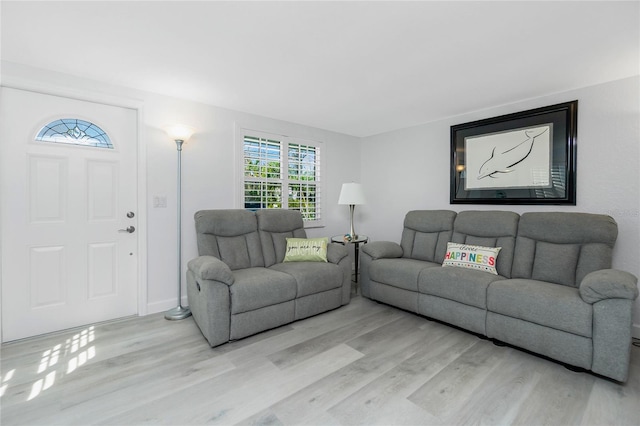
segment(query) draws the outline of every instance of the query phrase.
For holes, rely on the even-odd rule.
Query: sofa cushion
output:
[[[520,216],[516,212],[506,211],[463,211],[458,213],[455,219],[451,242],[490,247],[501,247],[496,266],[497,274],[511,279],[511,271]]]
[[[540,281],[528,279],[510,279],[508,280],[494,281],[489,286],[487,292],[487,307],[489,311],[520,319],[544,326],[586,337],[592,337],[592,309],[590,305],[582,300],[576,288]]]
[[[232,270],[264,266],[263,255],[257,228],[257,221],[254,212],[239,210],[202,210],[195,213],[195,221],[197,236],[198,251],[200,255],[214,256],[228,265]]]
[[[451,241],[453,225],[456,213],[448,210],[419,210],[408,212],[405,217],[403,230],[400,244],[403,251],[403,257],[431,262],[442,263],[445,254],[447,242]]]
[[[371,280],[392,286],[418,292],[418,281],[421,271],[426,268],[440,267],[441,265],[436,263],[404,258],[395,258],[393,259],[379,259],[371,263],[369,274]]]
[[[447,246],[447,251],[442,266],[445,267],[459,267],[487,272],[497,275],[496,264],[499,252],[502,247],[487,247],[465,244],[451,243],[450,241]]]
[[[252,267],[250,251],[248,247],[248,238],[244,235],[239,236],[228,237],[218,236],[216,239],[220,260],[227,264],[231,270],[248,268]],[[253,235],[257,235],[255,232]]]
[[[534,260],[531,276],[534,280],[550,282],[570,286],[577,286],[576,279],[576,271],[573,265],[577,265],[580,252],[580,245],[576,244],[558,244],[539,241],[536,245]]]
[[[235,314],[249,311],[295,299],[297,291],[296,280],[291,275],[276,270],[261,268],[254,268],[240,269],[233,272],[235,280],[233,285],[229,287],[231,292],[231,313]]]
[[[597,214],[556,212],[532,212],[522,214],[520,221],[512,270],[512,277],[547,281],[568,286],[577,287],[584,277],[592,271],[611,268],[612,251],[617,235],[617,225],[611,217]]]
[[[288,274],[295,279],[297,291],[296,296],[297,298],[341,287],[342,283],[342,269],[336,264],[321,262],[290,262],[276,264],[269,268],[270,270],[277,271]]]
[[[285,256],[286,246],[286,238],[307,238],[302,217],[300,211],[295,210],[273,209],[264,209],[256,211],[257,222],[264,259],[264,265],[268,267],[274,264],[283,262]]]
[[[422,271],[419,278],[418,285],[418,291],[422,294],[426,294],[448,299],[479,308],[486,309],[487,305],[487,287],[493,282],[497,280],[503,280],[506,278],[486,272],[462,268],[430,268]]]
[[[328,240],[327,236],[322,238],[312,238],[308,239],[300,238],[286,238],[286,250],[283,262],[298,262],[302,261],[309,262],[314,262],[318,261],[323,262],[327,262],[327,250]]]

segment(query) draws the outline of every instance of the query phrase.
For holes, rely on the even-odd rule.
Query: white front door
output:
[[[131,109],[8,88],[0,88],[0,160],[2,253],[2,341],[8,341],[130,315],[137,314],[137,183],[137,112]],[[113,147],[81,145],[96,140],[86,122],[93,124],[106,133]],[[50,141],[37,141],[36,137],[44,126],[66,119],[79,119],[77,127],[68,123],[48,132]],[[65,125],[70,129],[65,135],[59,133]]]

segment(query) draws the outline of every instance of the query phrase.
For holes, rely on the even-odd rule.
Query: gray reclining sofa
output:
[[[187,280],[187,292],[189,304],[196,323],[212,347],[339,307],[350,302],[351,284],[351,262],[346,248],[339,244],[327,244],[327,262],[283,262],[287,245],[286,238],[306,238],[302,217],[299,211],[273,209],[254,212],[239,210],[205,210],[195,213],[195,222],[199,256],[188,263]]]
[[[381,241],[369,243],[361,248],[361,290],[363,296],[457,326],[468,330],[622,382],[627,380],[630,355],[633,302],[638,297],[637,278],[626,272],[611,269],[612,251],[617,235],[617,224],[610,216],[581,213],[533,212],[520,215],[506,211],[464,211],[459,213],[445,210],[431,211],[411,211],[406,215],[400,244]],[[485,271],[456,267],[442,267],[449,242],[488,247],[502,247],[497,256],[496,275]]]

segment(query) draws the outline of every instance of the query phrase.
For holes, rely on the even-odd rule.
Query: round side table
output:
[[[354,251],[355,255],[355,278],[354,282],[356,283],[356,294],[358,290],[357,282],[358,284],[359,258],[359,248],[360,244],[366,244],[368,241],[368,237],[364,235],[357,235],[357,237],[350,240],[345,239],[343,235],[339,235],[331,237],[331,242],[338,243],[345,245],[349,244],[353,244],[355,249]]]

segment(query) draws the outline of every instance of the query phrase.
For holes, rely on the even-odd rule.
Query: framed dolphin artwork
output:
[[[451,126],[450,204],[527,204],[576,205],[577,100],[564,103]]]

